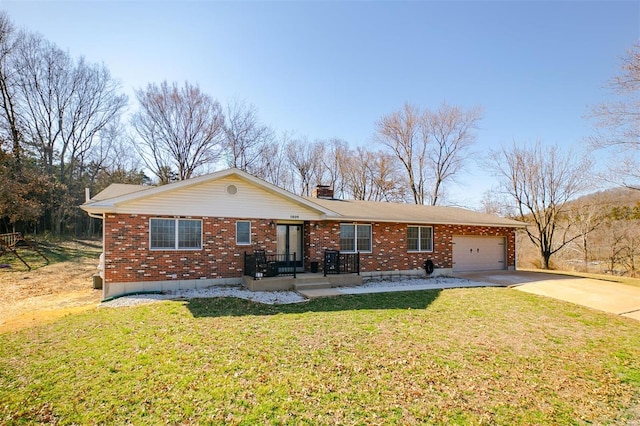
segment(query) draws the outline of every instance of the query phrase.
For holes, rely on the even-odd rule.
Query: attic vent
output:
[[[228,195],[236,195],[238,190],[236,186],[232,184],[231,184],[226,187],[226,191]]]

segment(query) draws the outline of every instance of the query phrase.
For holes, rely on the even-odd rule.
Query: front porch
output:
[[[267,277],[257,280],[248,275],[243,276],[243,283],[245,287],[252,291],[304,291],[331,288],[336,287],[357,286],[362,284],[362,276],[354,274],[326,275],[322,273],[300,273],[295,276],[283,276]]]
[[[354,286],[362,284],[362,279],[360,275],[360,253],[342,253],[337,250],[326,250],[322,264],[322,271],[318,271],[318,262],[309,263],[309,270],[305,271],[295,252],[291,254],[268,254],[263,250],[259,249],[250,254],[245,252],[244,257],[244,263],[243,282],[245,287],[252,291],[304,291],[346,286]]]

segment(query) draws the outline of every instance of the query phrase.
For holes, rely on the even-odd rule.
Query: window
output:
[[[432,227],[420,226],[407,226],[407,245],[408,251],[412,251],[431,252],[433,249],[433,232]]]
[[[202,245],[202,222],[199,220],[185,219],[150,219],[150,248],[157,250],[168,250],[201,249]]]
[[[348,252],[368,251],[372,251],[371,238],[371,225],[355,224],[340,224],[340,250]]]
[[[178,220],[178,248],[183,249],[201,249],[201,221],[197,220]]]
[[[251,221],[236,221],[236,244],[241,245],[251,245]]]

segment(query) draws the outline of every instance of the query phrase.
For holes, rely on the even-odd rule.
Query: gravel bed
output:
[[[412,287],[419,287],[428,286],[436,288],[449,287],[476,287],[488,284],[475,281],[471,281],[466,279],[449,277],[433,277],[431,278],[403,278],[383,280],[372,280],[356,287],[356,288],[367,289],[367,288],[374,289],[382,287],[389,288]]]
[[[98,306],[113,308],[139,305],[168,300],[215,297],[236,297],[266,304],[286,304],[303,302],[307,300],[304,296],[294,291],[255,292],[239,286],[222,286],[188,290],[178,290],[161,294],[146,294],[125,296],[102,303]],[[396,289],[417,289],[468,287],[491,285],[463,279],[444,277],[435,277],[433,278],[407,278],[391,280],[373,280],[356,287],[342,287],[334,289],[340,293],[354,294],[383,291],[392,291]]]
[[[431,278],[417,278],[377,281],[371,281],[359,286],[335,288],[337,292],[343,294],[359,294],[417,290],[429,290],[459,288],[481,287],[490,286],[497,286],[494,284],[458,278],[442,277],[435,277]]]
[[[158,294],[145,294],[125,296],[101,303],[99,307],[109,307],[113,308],[120,307],[133,306],[167,300],[216,297],[234,297],[241,298],[265,304],[285,304],[302,302],[308,300],[297,292],[289,291],[259,292],[251,291],[241,286],[220,286],[201,289],[183,290],[179,290]]]

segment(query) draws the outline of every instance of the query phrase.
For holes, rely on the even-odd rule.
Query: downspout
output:
[[[98,274],[100,277],[102,286],[103,298],[104,300],[106,293],[107,295],[106,288],[107,286],[105,282],[105,221],[106,218],[105,213],[98,214],[96,213],[87,212],[90,218],[98,219],[102,220],[103,225],[102,228],[102,252],[99,257]],[[89,203],[91,200],[91,195],[90,188],[86,187],[85,190],[85,203]]]
[[[101,277],[102,283],[103,298],[106,293],[105,272],[105,213],[100,214],[92,213],[88,213],[89,217],[102,220],[103,221],[102,232],[102,252],[99,258],[98,273]]]
[[[102,284],[103,300],[107,293],[107,285],[105,277],[105,249],[106,237],[105,239],[106,233],[105,229],[106,227],[106,214],[102,212],[102,217],[101,217],[103,225],[102,245],[103,249],[100,258],[99,267],[98,265],[100,275],[102,280]]]

